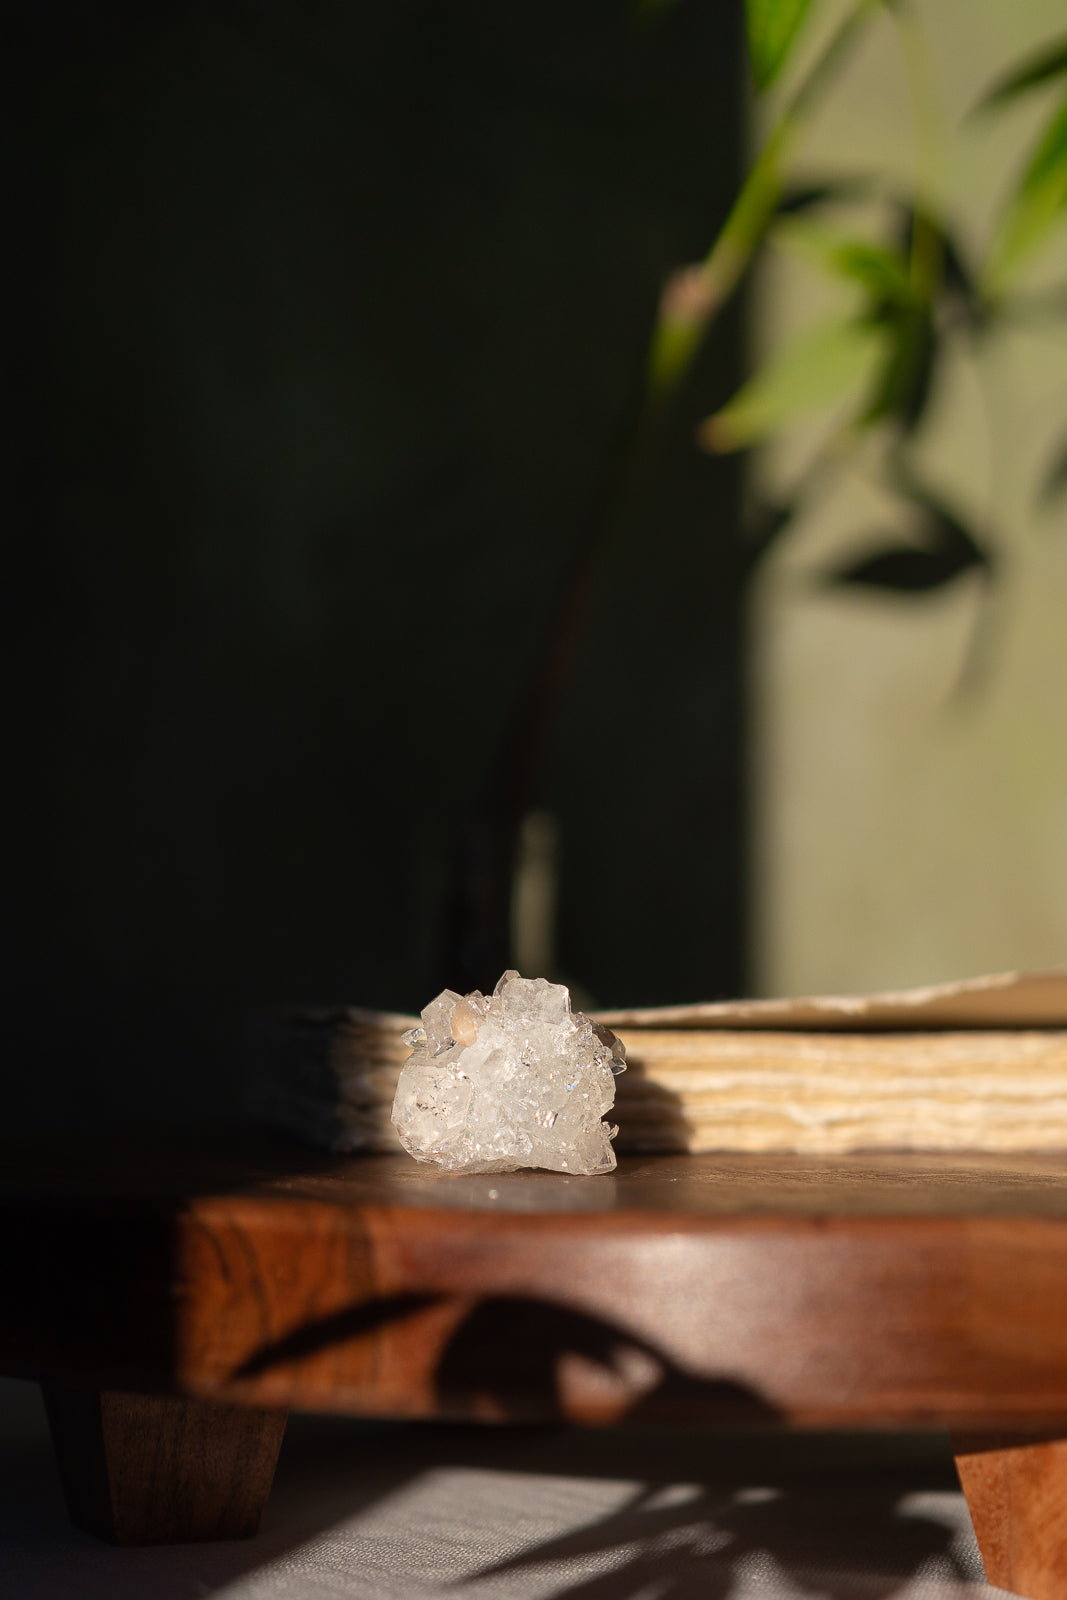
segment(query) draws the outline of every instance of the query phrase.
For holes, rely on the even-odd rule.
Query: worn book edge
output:
[[[1067,967],[1035,973],[1009,973],[883,994],[726,1002],[596,1013],[597,1019],[618,1030],[627,1047],[630,1069],[618,1082],[619,1149],[808,1151],[829,1153],[861,1149],[1059,1149],[1067,1147]],[[253,1055],[252,1102],[257,1116],[336,1149],[395,1149],[398,1144],[388,1116],[399,1068],[407,1053],[400,1036],[417,1018],[342,1006],[294,1010],[260,1025]]]

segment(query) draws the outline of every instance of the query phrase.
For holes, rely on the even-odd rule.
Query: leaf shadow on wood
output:
[[[436,1373],[437,1396],[443,1411],[489,1418],[517,1416],[567,1420],[575,1411],[568,1374],[576,1374],[581,1390],[580,1411],[598,1422],[678,1422],[712,1416],[720,1423],[771,1424],[778,1415],[754,1390],[726,1375],[712,1378],[688,1372],[660,1348],[615,1323],[583,1311],[526,1296],[495,1296],[480,1302],[462,1322],[441,1354]]]
[[[377,1298],[351,1306],[328,1316],[302,1325],[286,1336],[262,1347],[236,1369],[232,1376],[238,1380],[259,1377],[274,1367],[310,1357],[348,1340],[371,1336],[388,1326],[436,1303],[439,1296],[409,1293]]]
[[[260,1537],[249,1543],[115,1553],[64,1527],[54,1466],[42,1459],[34,1488],[13,1455],[7,1465],[13,1499],[0,1524],[26,1566],[59,1563],[40,1593],[77,1592],[80,1600],[192,1600],[278,1562],[309,1540],[362,1541],[390,1496],[410,1494],[433,1467],[603,1480],[625,1497],[629,1512],[593,1513],[556,1520],[539,1547],[546,1562],[560,1541],[575,1543],[575,1559],[558,1580],[578,1600],[629,1596],[648,1579],[676,1600],[697,1591],[714,1599],[761,1550],[801,1585],[810,1571],[832,1573],[815,1590],[842,1600],[851,1592],[832,1572],[869,1568],[863,1545],[877,1551],[892,1581],[855,1592],[879,1600],[933,1560],[951,1561],[950,1531],[894,1509],[915,1478],[813,1474],[802,1465],[810,1441],[776,1431],[775,1408],[729,1373],[693,1373],[644,1334],[575,1306],[518,1295],[447,1304],[443,1295],[374,1295],[304,1323],[245,1359],[244,1371],[300,1366],[344,1343],[420,1339],[435,1328],[429,1410],[443,1415],[539,1419],[550,1428],[488,1428],[294,1419],[294,1454],[283,1448],[279,1484]],[[144,1188],[122,1204],[110,1197],[114,1178],[102,1175],[100,1194],[74,1229],[79,1246],[71,1249],[70,1222],[47,1204],[25,1210],[15,1244],[30,1254],[15,1278],[51,1295],[43,1311],[25,1299],[27,1351],[47,1328],[98,1327],[98,1348],[119,1349],[124,1383],[140,1358],[149,1392],[170,1349],[177,1302],[155,1288],[174,1282],[166,1247],[173,1221],[168,1175],[150,1174],[145,1154]],[[486,1575],[502,1562],[535,1561],[534,1550],[520,1551],[504,1517]],[[576,1395],[589,1413],[621,1424],[609,1433],[555,1425],[580,1413]],[[946,1444],[936,1487],[955,1487]],[[682,1425],[648,1445],[663,1421]],[[71,1366],[69,1381],[86,1381],[86,1369]],[[722,1424],[744,1422],[750,1431],[722,1432]],[[69,1272],[57,1276],[49,1263],[67,1260]],[[778,1471],[778,1460],[791,1453],[793,1469]],[[318,1462],[316,1436],[329,1446]],[[70,1578],[79,1560],[91,1570]],[[276,1182],[265,1162],[263,1183]],[[679,1486],[698,1486],[678,1500]],[[744,1498],[755,1487],[765,1498]]]

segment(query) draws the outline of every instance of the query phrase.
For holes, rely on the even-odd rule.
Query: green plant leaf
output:
[[[795,39],[810,8],[811,0],[746,0],[745,7],[749,52],[752,74],[757,87],[762,90],[768,87],[784,67]]]
[[[1043,86],[1056,78],[1067,74],[1067,36],[1047,44],[1020,66],[1013,69],[993,85],[982,98],[975,109],[981,111],[995,108],[1011,102],[1032,89]]]
[[[810,111],[818,105],[874,11],[873,0],[859,0],[837,28],[800,85],[780,111],[719,232],[699,267],[700,294],[676,296],[667,283],[649,347],[645,391],[645,413],[650,419],[658,416],[687,373],[711,323],[742,279],[775,216],[781,197],[786,155]],[[811,0],[792,0],[795,33]],[[762,1],[751,16],[777,14],[778,0]],[[695,283],[693,274],[682,274],[682,285]]]
[[[833,264],[841,275],[858,283],[880,300],[903,304],[911,304],[913,293],[907,261],[894,251],[860,241],[844,241],[836,253]]]
[[[930,306],[902,306],[886,304],[872,312],[871,321],[884,332],[885,355],[860,419],[860,425],[866,427],[887,419],[896,419],[909,433],[915,429],[925,410],[931,391],[938,346],[936,326]]]
[[[910,303],[913,298],[908,261],[899,251],[854,238],[811,219],[791,215],[776,226],[773,237],[774,243],[830,273],[858,284],[876,299]]]
[[[702,424],[697,435],[703,447],[716,452],[727,452],[748,446],[807,414],[829,406],[872,381],[884,359],[885,331],[867,321],[837,319],[809,330],[756,372],[726,405]]]
[[[983,303],[975,276],[955,238],[942,227],[935,226],[940,253],[941,277],[941,292],[973,328],[981,326],[989,310]]]
[[[987,275],[987,287],[995,291],[1042,242],[1067,211],[1067,101],[1065,97],[1045,130],[1002,217],[994,243]]]

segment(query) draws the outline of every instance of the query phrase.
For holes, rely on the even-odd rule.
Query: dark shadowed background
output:
[[[27,574],[14,589],[9,778],[7,999],[16,1126],[236,1113],[243,1020],[251,1007],[307,1000],[414,1009],[458,975],[492,986],[507,952],[457,924],[457,889],[478,850],[484,796],[566,579],[588,543],[640,391],[649,331],[666,271],[704,251],[736,187],[741,145],[740,6],[679,4],[642,27],[614,0],[581,5],[221,0],[209,6],[62,3],[7,7],[15,185],[10,217],[16,473],[10,539]],[[598,544],[571,671],[522,803],[551,813],[558,831],[558,971],[602,1005],[706,998],[743,989],[742,707],[736,465],[692,449],[692,426],[736,385],[736,320],[720,323],[611,540]]]

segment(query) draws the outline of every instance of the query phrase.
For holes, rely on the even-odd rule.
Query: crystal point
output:
[[[477,990],[465,997],[446,989],[422,1010],[423,1027],[403,1036],[412,1049],[401,1070],[392,1116],[402,1144],[415,1159],[451,1172],[498,1172],[531,1166],[581,1175],[609,1172],[617,1165],[611,1141],[617,1131],[600,1120],[614,1103],[615,1076],[625,1068],[625,1049],[613,1033],[571,1009],[568,988],[540,979],[528,980],[508,970],[487,999]]]

